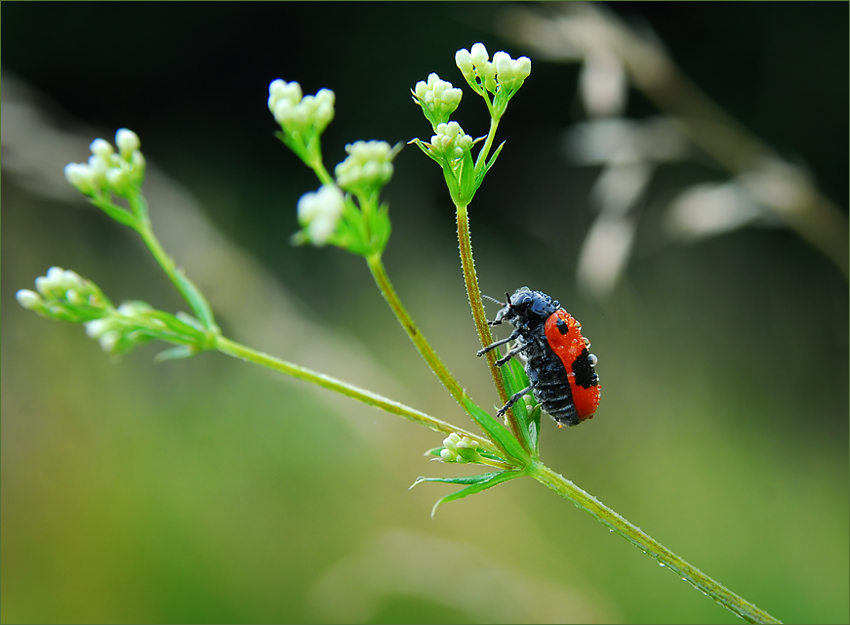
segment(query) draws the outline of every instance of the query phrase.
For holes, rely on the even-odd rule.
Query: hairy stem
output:
[[[366,257],[369,268],[378,287],[394,314],[420,354],[440,381],[460,405],[464,405],[462,400],[464,392],[461,386],[452,375],[417,327],[415,323],[401,302],[388,277],[379,254],[373,254]]]
[[[569,480],[539,462],[535,462],[526,472],[534,478],[595,517],[601,522],[649,555],[662,565],[671,570],[741,618],[751,623],[781,623],[778,619],[744,599],[678,556]]]
[[[470,235],[467,207],[459,205],[457,209],[457,219],[459,246],[465,284],[475,324],[482,347],[490,345],[493,341],[485,311],[475,268]],[[502,404],[507,403],[508,397],[502,377],[502,373],[496,365],[497,356],[495,351],[491,350],[486,355],[491,374]],[[511,409],[506,414],[507,424],[513,435],[520,443],[527,453],[531,453],[531,448],[524,432],[513,414]]]

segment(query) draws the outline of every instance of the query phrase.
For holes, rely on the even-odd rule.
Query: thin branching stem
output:
[[[335,378],[283,360],[251,348],[221,336],[217,336],[215,343],[216,349],[224,354],[271,369],[332,391],[404,418],[446,435],[454,433],[471,438],[492,453],[501,453],[489,440],[403,404]]]
[[[367,263],[377,285],[392,311],[417,350],[430,368],[456,401],[462,406],[464,405],[462,400],[464,393],[463,389],[427,341],[402,303],[387,275],[380,254],[373,254],[366,257]]]
[[[476,328],[482,347],[485,347],[493,342],[474,265],[467,207],[459,204],[456,208],[459,246],[465,285]],[[508,395],[502,377],[502,373],[496,365],[497,356],[495,350],[490,350],[486,355],[491,374],[501,401],[503,405],[508,401]],[[507,424],[513,435],[523,446],[526,452],[531,453],[527,439],[512,411],[506,413]]]
[[[526,472],[534,478],[595,517],[601,522],[649,555],[660,564],[671,570],[738,616],[750,623],[781,623],[778,619],[739,596],[680,557],[566,478],[550,469],[540,462],[535,462]]]

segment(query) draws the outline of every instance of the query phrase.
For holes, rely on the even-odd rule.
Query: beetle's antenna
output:
[[[501,301],[484,294],[482,294],[482,297],[494,302],[498,304],[502,304],[502,302]]]

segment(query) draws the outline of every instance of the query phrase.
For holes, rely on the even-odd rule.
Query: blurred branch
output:
[[[848,220],[843,211],[817,189],[802,169],[784,160],[769,146],[719,107],[681,72],[659,42],[648,33],[640,33],[600,5],[573,2],[553,4],[549,13],[523,7],[513,7],[502,12],[499,24],[504,35],[535,50],[538,56],[558,61],[585,62],[588,58],[614,54],[623,66],[632,84],[657,106],[691,141],[731,174],[737,177],[750,194],[774,215],[832,261],[844,276],[848,278]]]

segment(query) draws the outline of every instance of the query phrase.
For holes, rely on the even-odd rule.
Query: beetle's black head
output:
[[[516,327],[532,325],[538,322],[544,322],[554,312],[559,309],[559,303],[541,291],[534,291],[524,286],[519,289],[512,295],[506,294],[507,298],[506,306],[499,310],[492,325],[497,325],[507,321]]]

